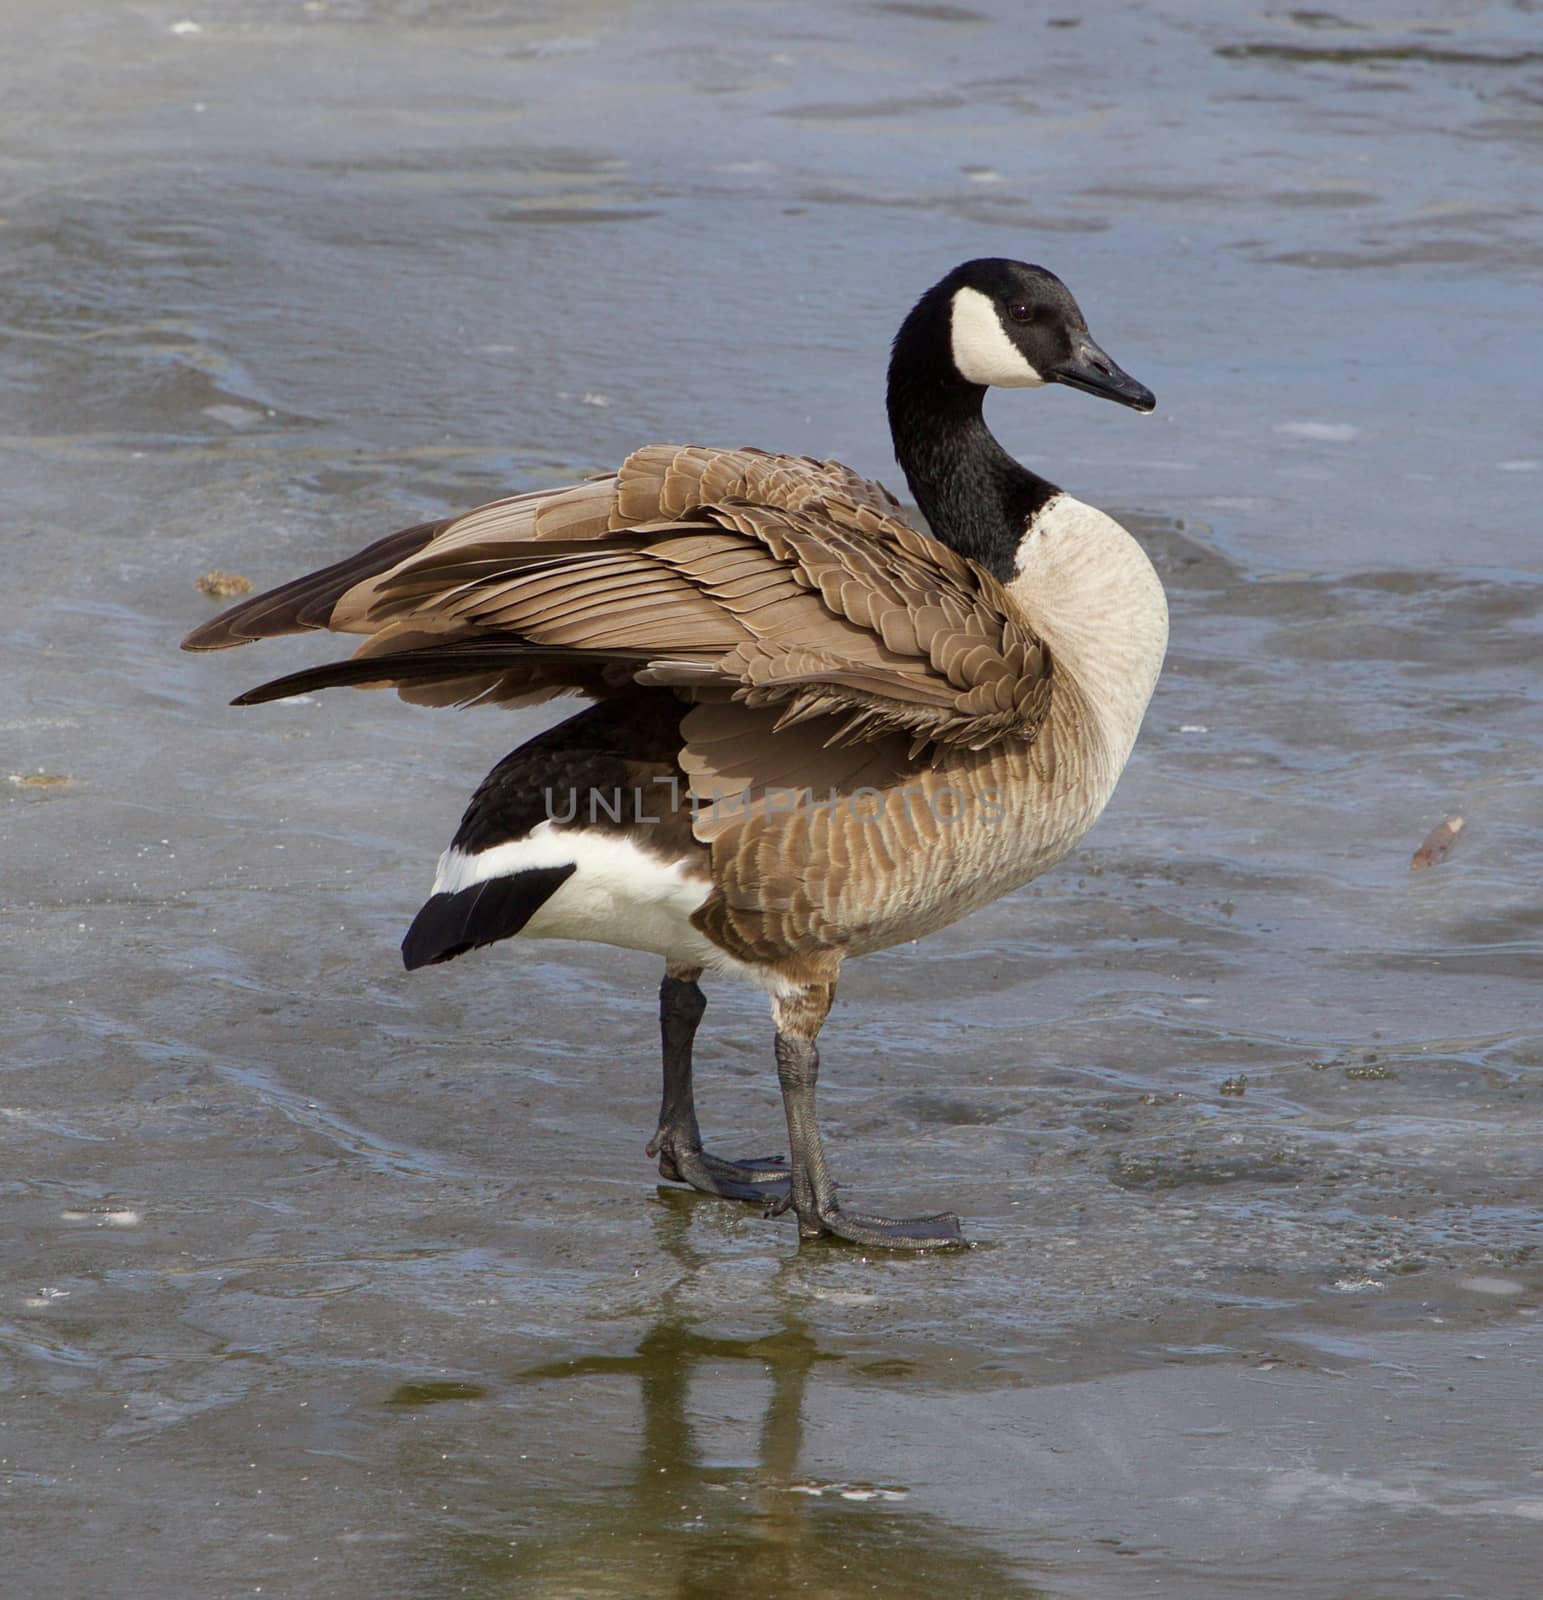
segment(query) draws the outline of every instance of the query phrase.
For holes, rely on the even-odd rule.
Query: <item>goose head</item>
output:
[[[1085,316],[1060,278],[1041,267],[1009,259],[983,258],[962,263],[925,294],[907,318],[896,338],[892,380],[898,365],[926,372],[934,381],[979,390],[992,386],[1019,388],[1061,383],[1148,413],[1157,404],[1151,391],[1119,367],[1090,336]]]
[[[986,258],[964,262],[926,292],[906,317],[894,341],[888,380],[888,412],[896,456],[933,535],[1006,581],[1016,569],[1017,552],[1026,528],[1058,492],[1055,485],[1016,461],[990,433],[981,411],[988,386],[1023,388],[1060,383],[1148,413],[1156,405],[1152,392],[1120,368],[1091,337],[1080,307],[1062,281],[1044,268],[1008,259]]]

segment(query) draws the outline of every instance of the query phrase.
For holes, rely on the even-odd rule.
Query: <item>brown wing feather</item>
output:
[[[837,463],[738,450],[653,445],[630,456],[617,473],[565,489],[509,497],[451,521],[403,531],[328,569],[241,604],[189,636],[190,648],[218,648],[279,632],[320,626],[367,635],[356,666],[312,669],[305,682],[395,683],[406,697],[431,702],[522,702],[568,688],[602,697],[629,680],[670,686],[690,700],[737,700],[771,713],[782,730],[808,722],[824,745],[900,737],[913,758],[930,747],[984,748],[1004,738],[1032,739],[1049,707],[1050,657],[994,577],[899,519],[892,496]]]
[[[831,495],[886,517],[899,513],[900,503],[882,485],[862,477],[840,462],[773,454],[749,447],[733,450],[696,446],[653,445],[637,451],[625,461],[618,475],[618,507],[625,525],[684,513],[697,506],[732,500],[798,511]]]
[[[181,647],[190,650],[222,649],[281,634],[325,628],[334,631],[373,631],[358,624],[356,609],[339,604],[353,592],[363,600],[374,593],[373,581],[431,546],[440,553],[498,539],[532,541],[601,539],[613,528],[617,475],[609,475],[558,491],[536,491],[494,501],[458,518],[420,524],[389,535],[336,563],[235,605],[188,634]]]
[[[330,616],[338,597],[349,589],[417,554],[450,524],[433,521],[401,530],[330,566],[294,580],[230,608],[193,630],[182,642],[182,648],[191,651],[226,649],[267,637],[330,626]]]

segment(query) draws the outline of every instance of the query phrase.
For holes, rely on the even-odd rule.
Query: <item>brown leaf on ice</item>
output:
[[[74,783],[74,778],[66,774],[48,773],[40,771],[32,774],[12,774],[9,778],[10,783],[19,787],[33,789],[54,788],[67,786]]]
[[[204,593],[213,598],[228,598],[249,593],[253,586],[252,579],[243,575],[227,573],[219,569],[214,569],[197,578],[197,587]]]
[[[1411,871],[1423,870],[1438,865],[1450,854],[1465,824],[1461,815],[1446,818],[1431,830],[1411,859]]]

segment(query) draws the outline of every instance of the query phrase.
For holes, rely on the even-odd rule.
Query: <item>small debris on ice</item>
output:
[[[1410,871],[1419,871],[1438,865],[1449,855],[1465,825],[1465,819],[1458,814],[1445,819],[1431,830],[1411,858]]]
[[[95,1207],[87,1209],[66,1209],[59,1213],[61,1220],[76,1223],[84,1222],[114,1228],[135,1228],[143,1222],[143,1216],[139,1211],[125,1208]]]
[[[65,787],[73,784],[75,780],[71,775],[39,771],[32,774],[10,774],[8,780],[13,786],[29,789],[44,789]]]
[[[226,598],[247,594],[253,589],[252,579],[243,575],[227,573],[219,569],[213,569],[197,578],[196,585],[203,593],[213,598]]]

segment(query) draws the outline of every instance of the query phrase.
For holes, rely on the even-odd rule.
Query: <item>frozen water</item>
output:
[[[0,1284],[0,1468],[9,1581],[29,1596],[835,1595],[1523,1596],[1538,1571],[1540,746],[1537,366],[1543,77],[1527,7],[1365,4],[1342,16],[1205,1],[1036,10],[1001,1],[689,7],[486,0],[229,0],[185,18],[161,3],[8,6],[0,158],[0,428],[8,537],[0,609],[6,1265]],[[343,691],[238,712],[233,693],[335,648],[317,639],[193,659],[176,641],[215,608],[201,574],[280,582],[408,522],[607,467],[641,441],[690,438],[838,456],[893,483],[881,391],[888,340],[914,293],[959,259],[989,252],[1043,261],[1072,283],[1102,344],[1159,395],[1150,423],[1068,392],[993,396],[989,415],[1010,448],[1144,537],[1173,599],[1173,651],[1130,771],[1088,846],[1054,874],[928,942],[853,964],[825,1039],[826,1129],[844,1183],[872,1205],[958,1208],[981,1247],[960,1257],[892,1260],[797,1244],[790,1224],[657,1188],[642,1153],[658,1097],[653,963],[599,948],[508,947],[407,978],[395,950],[476,779],[550,714],[430,713]],[[776,1148],[780,1114],[762,1001],[715,989],[702,1036],[704,1121],[723,1147]],[[1433,822],[1467,819],[1439,866],[1408,870]]]

